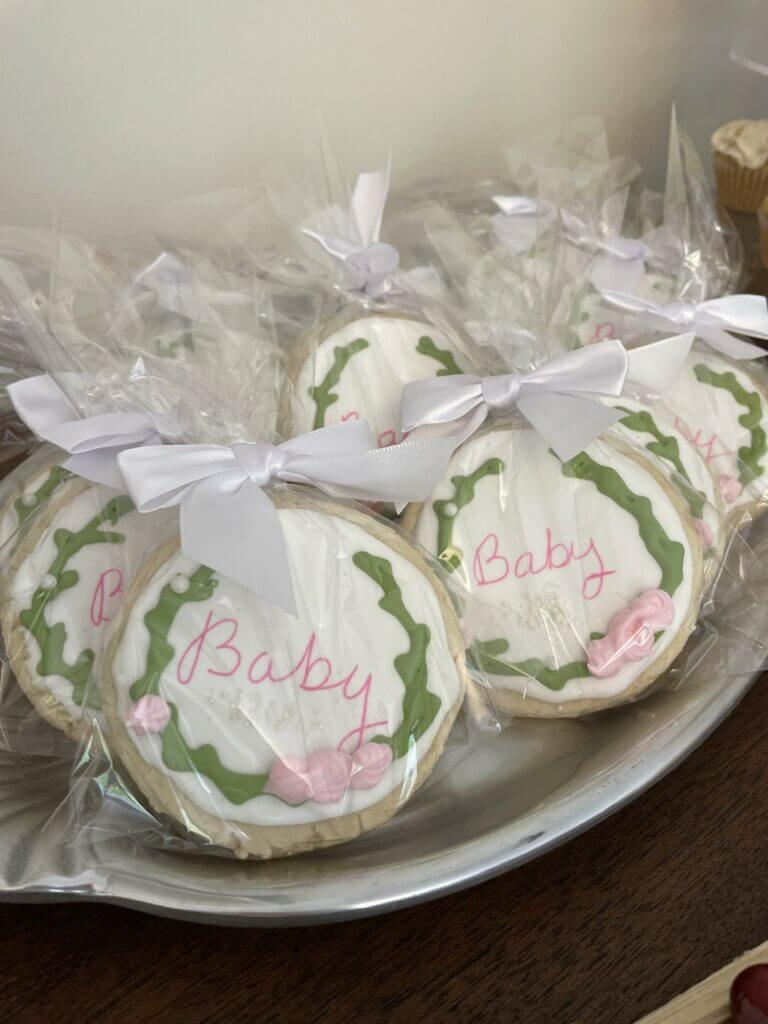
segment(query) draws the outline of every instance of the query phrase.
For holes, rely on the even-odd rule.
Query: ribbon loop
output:
[[[318,218],[324,226],[333,225],[333,231],[320,230],[315,225],[302,227],[303,233],[319,243],[325,251],[341,265],[344,271],[347,286],[352,290],[361,290],[375,297],[388,289],[390,276],[397,270],[399,263],[399,251],[390,244],[379,241],[382,219],[390,184],[391,156],[384,169],[359,175],[352,193],[349,207],[346,211],[336,205],[327,209]]]
[[[602,298],[614,309],[641,317],[650,328],[661,331],[683,327],[691,330],[718,352],[738,360],[765,357],[768,352],[761,347],[742,340],[733,334],[741,334],[768,341],[768,303],[765,297],[747,294],[731,295],[695,304],[676,300],[661,305],[629,293],[602,289]]]
[[[49,375],[45,374],[25,379],[8,386],[8,394],[20,419],[38,436],[69,453],[71,457],[63,463],[64,468],[88,480],[119,490],[123,490],[123,481],[116,461],[119,452],[138,446],[156,444],[162,439],[155,425],[148,415],[137,412],[111,412],[81,418],[64,393]]]

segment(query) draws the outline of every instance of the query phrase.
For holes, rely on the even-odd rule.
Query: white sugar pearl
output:
[[[452,518],[456,516],[458,512],[458,506],[453,502],[447,502],[444,506],[443,510],[445,515]]]
[[[170,585],[172,590],[177,594],[182,594],[188,591],[190,585],[190,581],[186,576],[180,575],[176,575],[172,580]]]
[[[36,496],[33,492],[28,492],[21,495],[21,504],[26,507],[31,507],[35,504],[36,500]]]
[[[55,576],[51,574],[46,574],[42,579],[40,584],[43,589],[50,590],[54,588],[57,584],[57,580]]]

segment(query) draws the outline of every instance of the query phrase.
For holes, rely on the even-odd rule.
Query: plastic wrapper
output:
[[[618,421],[572,458],[560,459],[549,441],[520,413],[492,411],[482,428],[464,440],[428,501],[408,508],[403,522],[420,543],[460,578],[475,598],[464,625],[479,667],[486,673],[497,708],[518,716],[542,718],[576,717],[632,702],[662,687],[685,687],[704,657],[718,657],[725,664],[753,660],[755,671],[763,663],[764,645],[744,607],[759,599],[751,583],[761,578],[761,523],[746,525],[742,511],[727,503],[722,484],[698,446],[677,425],[668,400],[630,382],[620,397],[602,400],[623,414]],[[517,366],[514,372],[524,379],[537,368]],[[741,617],[732,616],[734,599],[742,608]]]
[[[385,823],[436,773],[439,778],[470,752],[469,733],[494,733],[498,726],[491,701],[482,699],[483,671],[467,668],[463,624],[468,595],[406,535],[366,508],[305,487],[275,482],[263,493],[276,511],[280,544],[257,527],[231,538],[243,551],[285,545],[296,615],[180,551],[177,509],[139,511],[128,496],[62,469],[62,452],[46,446],[6,484],[3,506],[9,525],[3,548],[6,592],[2,621],[7,665],[2,705],[3,741],[14,750],[75,756],[72,793],[59,815],[66,820],[68,842],[89,844],[127,835],[169,848],[262,858],[294,854],[345,841]],[[91,281],[99,329],[77,321],[63,283],[74,268],[59,267],[57,290],[44,303],[30,302],[30,283],[4,266],[3,291],[23,322],[26,343],[86,424],[115,413],[144,417],[168,446],[183,444],[194,457],[200,445],[243,466],[243,483],[256,481],[255,459],[278,458],[276,427],[284,378],[268,289],[206,258],[194,265],[175,252],[172,260],[117,275],[114,294],[100,279]],[[206,534],[227,533],[228,523],[211,516]],[[188,330],[191,344],[172,345]],[[93,456],[81,446],[73,458]]]
[[[450,306],[450,296],[433,265],[418,261],[412,249],[404,264],[395,245],[385,239],[390,167],[357,176],[351,186],[344,180],[326,144],[319,159],[308,164],[306,180],[299,182],[274,171],[252,188],[176,204],[163,216],[162,242],[177,252],[205,244],[216,260],[264,282],[286,294],[273,300],[279,319],[286,316],[291,327],[281,335],[290,392],[285,397],[278,426],[285,437],[350,419],[366,419],[382,447],[398,441],[399,401],[404,384],[421,376],[468,372],[482,357]],[[422,225],[415,225],[420,238],[424,236]]]

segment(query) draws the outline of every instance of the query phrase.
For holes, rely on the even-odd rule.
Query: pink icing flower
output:
[[[170,707],[162,697],[155,695],[145,695],[138,700],[130,710],[126,720],[126,726],[140,736],[150,733],[158,733],[164,729],[171,717]]]
[[[618,655],[614,641],[608,633],[604,638],[593,640],[587,645],[587,667],[591,675],[598,678],[609,677],[617,673],[624,660]]]
[[[717,485],[723,499],[726,504],[731,504],[739,497],[742,491],[742,486],[736,478],[726,474],[722,474],[717,477]]]
[[[698,535],[698,539],[701,543],[701,547],[707,551],[714,546],[715,542],[712,532],[712,528],[708,522],[703,521],[703,519],[693,519],[693,527]]]
[[[625,662],[642,660],[652,652],[656,631],[671,624],[674,618],[674,605],[669,595],[659,588],[646,591],[631,602],[629,607],[616,613],[611,620],[605,637],[590,642],[587,647],[587,666],[591,675],[600,678],[616,675]]]
[[[714,541],[713,534],[710,526],[703,519],[694,519],[693,523],[703,549],[706,551],[713,547]]]
[[[343,751],[327,749],[311,753],[307,760],[308,781],[312,798],[319,803],[332,803],[341,799],[348,789],[353,766],[352,757]]]
[[[353,766],[349,782],[350,789],[367,789],[376,786],[383,777],[393,758],[391,747],[386,744],[370,742],[362,745],[352,756]]]
[[[276,761],[271,768],[264,792],[274,795],[290,804],[297,805],[311,799],[319,803],[332,803],[341,800],[349,789],[365,789],[374,787],[380,781],[392,760],[392,750],[388,745],[376,743],[365,743],[351,756],[346,752],[333,749],[322,749],[311,754],[306,758],[287,758]]]
[[[290,804],[301,804],[310,798],[310,789],[307,774],[307,764],[306,760],[295,758],[275,761],[271,769],[263,792],[272,794]]]

